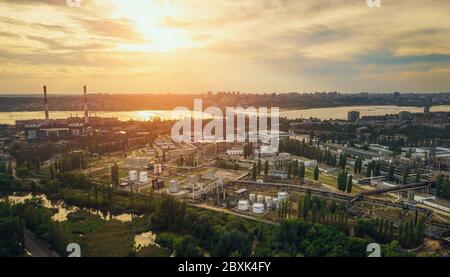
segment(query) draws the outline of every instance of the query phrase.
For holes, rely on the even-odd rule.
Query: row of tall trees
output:
[[[297,218],[314,223],[329,224],[340,228],[348,232],[348,219],[345,205],[339,203],[335,201],[327,201],[327,199],[316,197],[317,196],[312,197],[310,191],[307,191],[303,198],[299,198],[297,204]]]
[[[338,174],[337,182],[337,186],[339,191],[344,192],[351,193],[352,191],[353,183],[353,179],[352,175],[350,175],[345,171],[343,171]]]
[[[330,150],[321,150],[317,147],[309,144],[305,142],[305,140],[301,141],[293,139],[286,139],[281,141],[280,142],[280,152],[285,152],[293,154],[299,156],[305,157],[309,159],[313,159],[327,164],[331,166],[337,166],[337,156],[332,154]]]
[[[363,159],[359,157],[355,160],[354,173],[357,174],[362,172],[362,169]]]
[[[77,170],[86,169],[88,166],[86,158],[84,152],[80,151],[76,151],[78,152],[69,152],[64,154],[60,157],[56,159],[55,160],[53,164],[54,171],[58,173],[62,173],[69,172],[73,170]]]
[[[399,242],[400,246],[408,249],[415,248],[423,244],[424,240],[425,224],[425,217],[421,216],[416,223],[412,220],[402,223],[397,229],[394,225],[394,222],[383,219],[358,219],[355,224],[354,229],[355,235],[361,237],[370,237],[381,243],[389,243],[395,240]]]

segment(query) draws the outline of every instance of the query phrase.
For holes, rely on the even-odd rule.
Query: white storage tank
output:
[[[263,214],[264,212],[264,204],[262,203],[254,203],[253,206],[253,213],[258,214]]]
[[[249,198],[250,202],[255,202],[256,200],[256,195],[254,194],[249,194]]]
[[[157,174],[161,173],[162,171],[162,165],[160,164],[155,164],[154,167],[154,173]]]
[[[278,192],[278,200],[279,202],[283,201],[288,200],[288,196],[289,197],[287,192]]]
[[[136,182],[138,177],[138,174],[136,170],[133,170],[129,171],[129,178],[131,182]]]
[[[257,202],[259,203],[263,203],[264,201],[264,196],[262,195],[257,195]]]
[[[243,211],[248,211],[249,207],[249,201],[245,200],[239,200],[238,205],[238,210]]]
[[[177,181],[173,180],[172,179],[169,183],[169,193],[178,193],[179,191],[179,186]]]
[[[141,171],[139,174],[139,182],[143,183],[147,183],[148,181],[148,173],[145,171]]]

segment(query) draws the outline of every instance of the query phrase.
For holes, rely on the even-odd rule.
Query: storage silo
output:
[[[249,198],[250,202],[255,202],[256,200],[256,195],[254,194],[249,194]]]
[[[253,213],[258,214],[263,214],[264,212],[264,204],[262,203],[254,203],[253,206]]]
[[[240,200],[238,203],[238,210],[243,211],[248,211],[249,207],[249,201],[247,200]]]
[[[259,203],[263,203],[264,201],[264,196],[262,195],[257,195],[257,202]]]
[[[133,170],[129,171],[129,178],[131,182],[136,182],[138,178],[138,174],[136,170]]]
[[[139,182],[142,183],[147,183],[148,181],[148,173],[145,171],[141,171],[139,174]]]
[[[279,202],[283,201],[288,200],[289,195],[288,194],[287,192],[278,192],[278,200]]]
[[[162,165],[160,164],[155,164],[154,167],[154,173],[156,174],[160,174],[162,171]]]
[[[180,191],[178,182],[175,180],[171,180],[169,183],[169,193],[178,193]]]

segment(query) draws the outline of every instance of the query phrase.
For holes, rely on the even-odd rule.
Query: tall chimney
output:
[[[85,85],[84,87],[84,108],[85,112],[84,114],[85,124],[88,124],[88,106],[87,93],[87,89]]]
[[[43,88],[44,90],[44,102],[45,116],[45,120],[48,125],[49,121],[49,109],[47,95],[47,88],[44,84]]]

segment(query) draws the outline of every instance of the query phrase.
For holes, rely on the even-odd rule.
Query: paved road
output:
[[[236,216],[246,219],[267,224],[274,225],[279,225],[279,223],[257,217],[250,215],[243,214],[236,212],[231,211],[227,209],[223,208],[209,206],[205,204],[198,204],[188,203],[188,205],[203,209],[211,210],[213,211],[220,212]]]
[[[44,242],[37,238],[36,238],[35,234],[30,231],[27,229],[24,230],[25,244],[25,248],[30,252],[32,257],[59,257],[59,256],[56,252],[52,251],[48,248]]]

